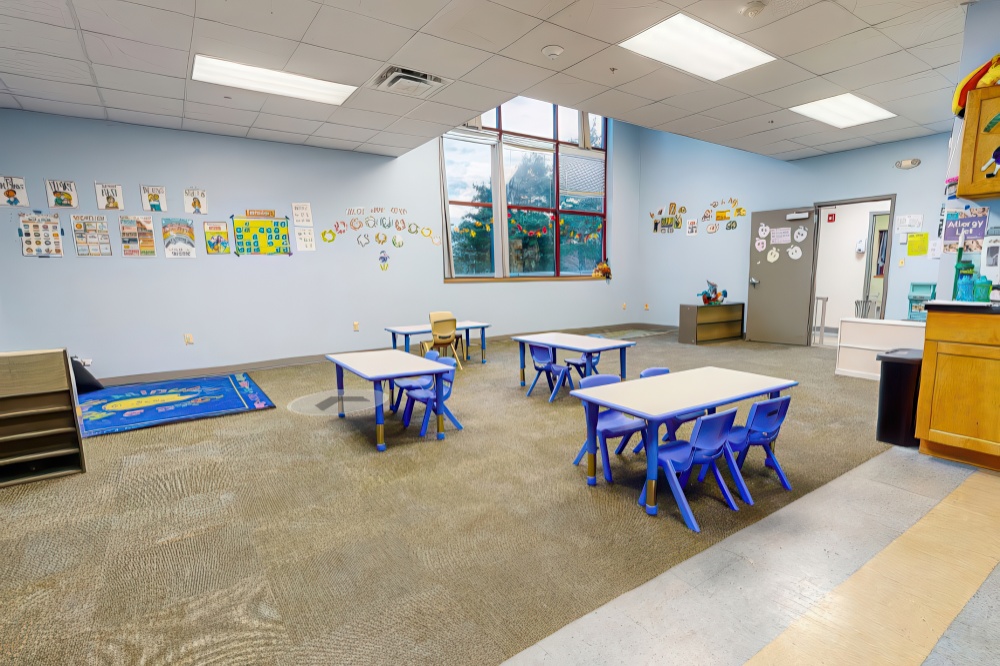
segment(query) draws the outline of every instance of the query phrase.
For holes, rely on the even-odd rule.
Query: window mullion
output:
[[[493,228],[494,254],[497,259],[495,267],[495,277],[503,278],[510,276],[507,213],[505,178],[503,162],[503,143],[502,134],[493,148],[493,188],[494,222]]]

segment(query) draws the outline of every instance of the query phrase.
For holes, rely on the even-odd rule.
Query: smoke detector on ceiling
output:
[[[739,10],[740,14],[748,18],[753,19],[765,9],[766,5],[765,3],[758,0],[750,2]]]
[[[427,98],[439,89],[452,81],[450,80],[417,71],[391,66],[369,82],[369,87],[382,91],[418,98]]]
[[[556,45],[550,45],[545,47],[541,50],[542,54],[549,58],[550,60],[554,60],[558,58],[564,51],[563,47]]]

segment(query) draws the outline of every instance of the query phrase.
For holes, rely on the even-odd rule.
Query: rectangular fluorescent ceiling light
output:
[[[895,117],[896,114],[848,93],[789,108],[792,111],[840,129]]]
[[[683,14],[678,14],[623,42],[621,46],[634,52],[711,81],[715,81],[750,69],[774,60],[773,56]]]
[[[357,89],[356,87],[228,61],[196,54],[192,75],[193,80],[317,102],[334,105],[340,105]]]

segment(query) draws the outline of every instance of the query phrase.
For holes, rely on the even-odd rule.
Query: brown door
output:
[[[747,308],[746,339],[751,341],[799,345],[809,345],[811,341],[810,330],[811,323],[816,227],[813,206],[803,208],[773,211],[753,212],[751,221],[750,262]]]

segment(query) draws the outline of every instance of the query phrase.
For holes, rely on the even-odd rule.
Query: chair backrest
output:
[[[621,380],[618,375],[608,374],[597,374],[581,378],[580,381],[580,388],[583,389],[615,383],[619,383]],[[590,403],[582,402],[586,413],[587,407]]]
[[[651,367],[643,370],[640,374],[640,378],[652,377],[671,373],[670,372],[670,369],[666,367]]]
[[[430,350],[424,355],[425,359],[429,360],[434,361],[438,360],[440,356],[440,353],[434,350]]]
[[[727,440],[738,410],[734,408],[729,410],[700,417],[696,422],[691,437],[691,445],[701,453],[710,456],[720,454]]]
[[[456,359],[449,357],[437,358],[437,362],[450,367],[449,372],[442,374],[443,390],[443,400],[447,401],[450,397],[452,390],[456,372]]]
[[[532,360],[536,366],[543,366],[550,363],[553,363],[555,358],[552,347],[533,345],[529,345],[529,348]]]
[[[451,312],[442,311],[438,312],[431,312],[429,316],[431,327],[431,331],[434,343],[440,345],[450,344],[455,338],[457,323],[455,316]]]
[[[747,421],[748,428],[752,434],[765,436],[770,440],[776,438],[785,419],[790,405],[791,396],[784,396],[755,403],[751,408]]]
[[[597,352],[592,355],[592,361],[595,366],[600,360],[601,352]],[[605,336],[598,334],[593,333],[587,335],[590,337],[599,338],[603,339]]]

